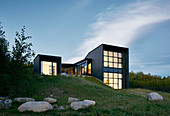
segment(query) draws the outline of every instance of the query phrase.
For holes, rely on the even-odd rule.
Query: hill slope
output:
[[[164,101],[148,101],[147,98],[147,94],[154,91],[139,89],[133,89],[115,90],[105,85],[101,82],[93,77],[66,77],[62,76],[52,77],[46,77],[40,76],[42,77],[35,77],[36,79],[33,84],[35,88],[36,93],[28,97],[32,97],[38,100],[43,100],[43,98],[52,96],[58,100],[57,104],[58,106],[63,105],[68,105],[67,101],[68,97],[75,97],[80,99],[81,100],[87,99],[96,101],[96,106],[83,110],[75,111],[68,109],[61,111],[54,110],[42,113],[42,114],[46,115],[57,115],[55,114],[62,115],[70,114],[81,115],[135,115],[167,115],[170,113],[169,108],[170,110],[170,93],[161,92],[157,92],[160,94],[164,97]],[[17,114],[15,115],[21,114],[17,111],[17,107],[21,104],[15,103],[14,103],[12,108],[8,110],[0,110],[1,114],[8,114],[6,115],[13,114]],[[37,115],[37,113],[27,112],[21,113],[27,115]]]

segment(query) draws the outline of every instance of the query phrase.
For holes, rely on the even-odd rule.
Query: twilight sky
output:
[[[45,54],[49,55],[62,56],[62,62],[73,63],[84,58],[88,52],[102,43],[120,46],[129,48],[130,52],[130,70],[135,72],[140,71],[157,75],[165,76],[170,75],[170,0],[0,0],[0,21],[6,32],[6,38],[10,43],[10,49],[14,42],[15,32],[20,30],[24,24],[26,27],[26,35],[31,35],[32,37],[31,41],[36,54]]]

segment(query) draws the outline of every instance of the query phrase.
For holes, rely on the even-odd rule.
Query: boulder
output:
[[[85,100],[83,101],[88,102],[93,106],[97,103],[96,102],[92,100]]]
[[[44,98],[44,101],[46,101],[50,103],[55,103],[57,100],[53,98]]]
[[[35,99],[31,98],[21,97],[17,97],[19,98],[14,98],[14,101],[18,102],[22,102],[35,101]]]
[[[4,102],[4,108],[6,109],[10,109],[8,108],[12,107],[12,100],[10,99],[6,99]]]
[[[19,106],[18,110],[19,112],[28,111],[39,112],[43,112],[54,108],[52,106],[49,102],[41,101],[35,101],[37,102],[33,101],[28,101],[30,102],[23,103],[23,104]]]
[[[0,100],[0,109],[3,108],[4,108],[4,101],[2,100]]]
[[[89,108],[87,107],[94,106],[95,105],[95,101],[89,100],[88,101],[84,101],[72,102],[70,106],[71,106],[71,109],[75,110]]]
[[[68,98],[68,103],[70,103],[74,102],[79,101],[79,99],[71,97]]]
[[[159,94],[155,92],[151,92],[153,93],[149,93],[147,96],[148,100],[152,101],[155,100],[163,100],[163,97]]]

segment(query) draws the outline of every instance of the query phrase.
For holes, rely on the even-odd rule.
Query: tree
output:
[[[9,74],[9,66],[10,58],[10,54],[8,50],[9,43],[5,38],[5,31],[1,30],[3,29],[3,26],[1,26],[1,21],[0,24],[0,95],[8,95],[10,88],[9,84],[10,82],[10,78],[8,72]]]
[[[8,65],[10,59],[10,55],[8,49],[9,43],[5,38],[5,31],[1,30],[4,28],[1,26],[1,21],[0,24],[0,74],[6,74],[7,73]]]
[[[20,81],[28,77],[28,73],[29,71],[28,67],[29,68],[28,64],[30,64],[31,60],[31,59],[34,55],[34,52],[35,51],[31,50],[32,43],[27,42],[27,40],[31,38],[31,36],[25,36],[25,26],[23,26],[22,30],[21,28],[21,33],[17,32],[16,31],[15,45],[11,48],[13,48],[12,52],[10,68],[11,73],[10,74],[12,78],[11,77],[12,81],[11,79],[13,89],[12,92],[15,96],[19,91],[20,86],[21,88],[22,83],[19,83],[23,81]]]

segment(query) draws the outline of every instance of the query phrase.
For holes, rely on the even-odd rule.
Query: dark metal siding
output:
[[[57,64],[57,74],[61,73],[61,57],[51,56],[46,55],[42,55],[38,54],[36,58],[34,60],[34,68],[35,72],[34,73],[40,74],[41,72],[41,61],[43,61],[56,62]]]
[[[34,60],[33,72],[37,74],[40,74],[39,69],[39,65],[40,67],[39,62],[39,56],[37,56]]]
[[[102,55],[103,46],[100,46],[90,52],[89,53],[86,57],[87,58],[93,59],[92,60],[92,76],[93,76],[103,81],[103,56],[102,58],[103,53]]]

